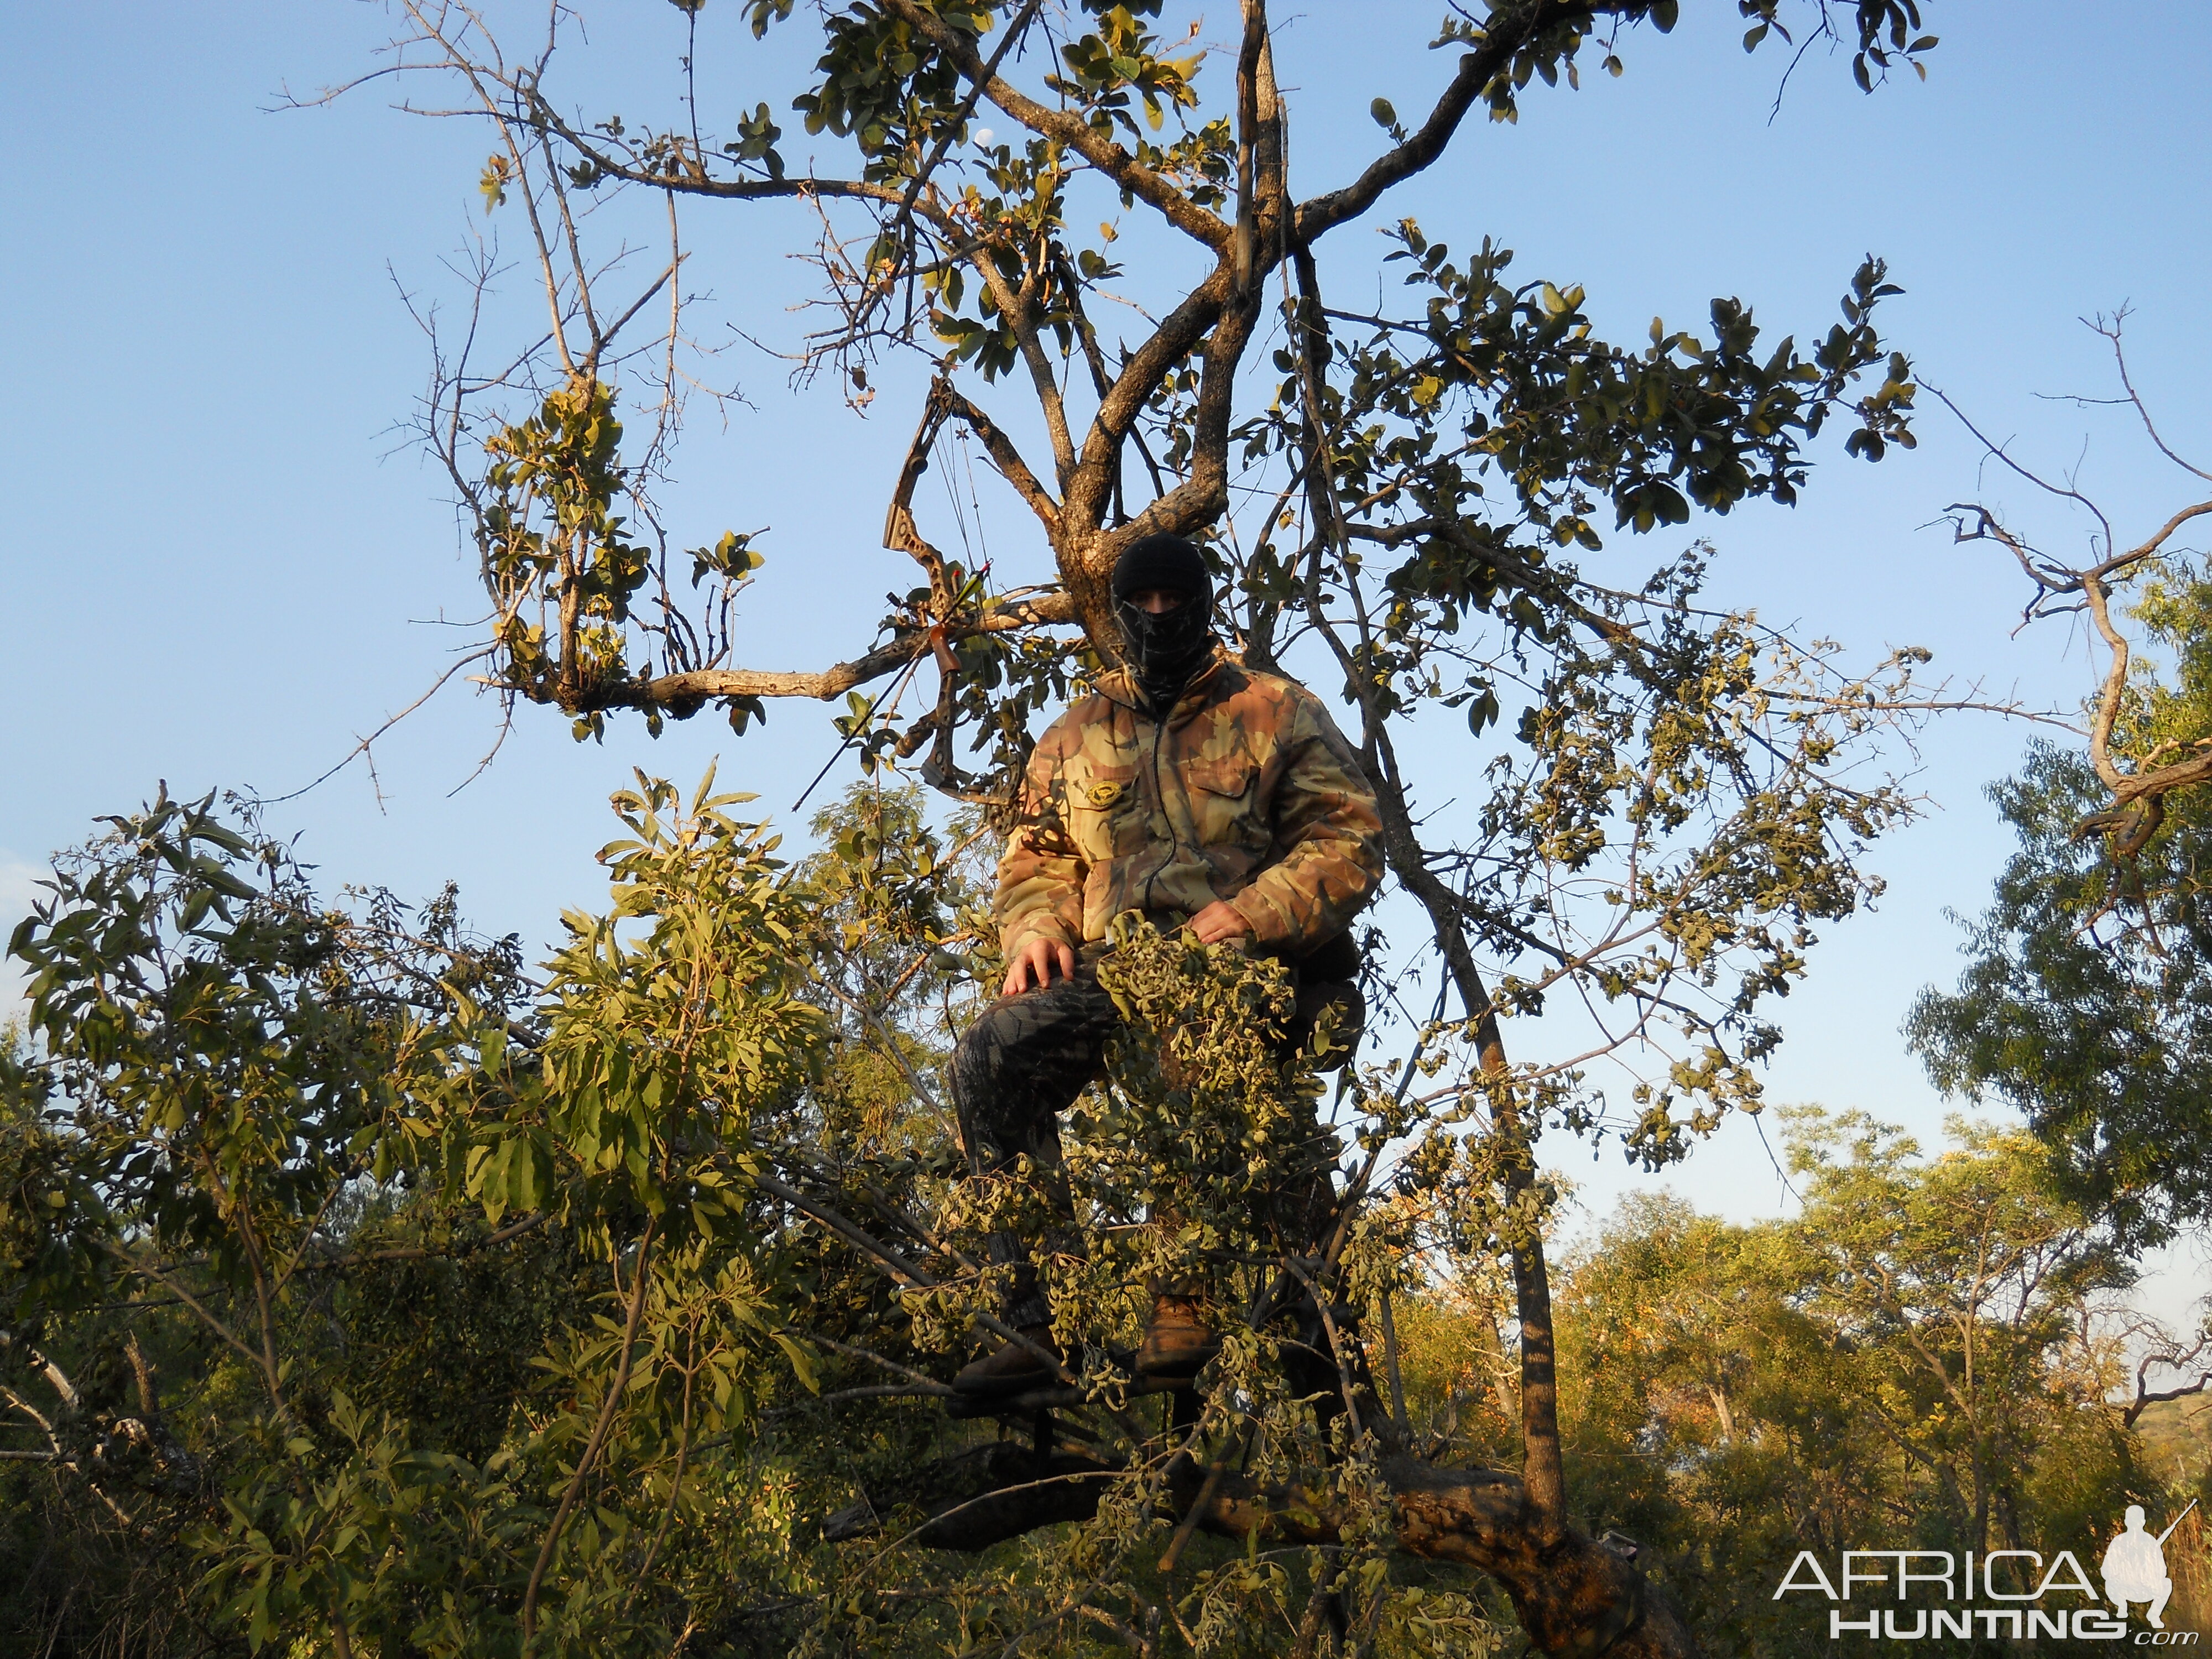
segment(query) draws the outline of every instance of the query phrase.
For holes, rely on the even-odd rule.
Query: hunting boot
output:
[[[1204,1319],[1200,1301],[1190,1295],[1164,1292],[1155,1293],[1153,1310],[1135,1356],[1133,1368],[1137,1376],[1158,1381],[1188,1382],[1220,1352],[1220,1340]]]
[[[1049,1361],[1021,1342],[1008,1340],[990,1353],[963,1368],[954,1377],[951,1385],[957,1394],[973,1398],[995,1398],[1026,1393],[1057,1382],[1056,1359]],[[1019,1334],[1036,1347],[1056,1357],[1060,1352],[1053,1341],[1049,1322],[1022,1326]]]

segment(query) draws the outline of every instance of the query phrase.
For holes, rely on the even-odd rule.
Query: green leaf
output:
[[[819,1393],[819,1383],[816,1362],[811,1352],[784,1332],[774,1333],[773,1339],[787,1357],[798,1380],[811,1393]]]
[[[196,858],[192,860],[194,870],[206,882],[207,885],[223,896],[245,901],[251,901],[259,896],[258,890],[227,868],[210,860]]]

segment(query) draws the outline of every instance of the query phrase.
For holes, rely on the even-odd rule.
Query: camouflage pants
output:
[[[959,1039],[951,1059],[950,1080],[964,1150],[975,1176],[997,1175],[1027,1156],[1044,1185],[1044,1195],[1055,1220],[1043,1243],[1049,1254],[1076,1252],[1072,1200],[1061,1178],[1058,1120],[1101,1072],[1107,1042],[1121,1024],[1121,1015],[1097,975],[1108,946],[1096,942],[1082,948],[1073,975],[992,1003]],[[1346,1016],[1339,1027],[1355,1044],[1364,1005],[1349,974],[1357,970],[1357,955],[1343,939],[1292,969],[1298,978],[1297,1011],[1283,1039],[1286,1048],[1303,1045],[1324,1007],[1334,1006]],[[1001,1233],[990,1241],[993,1262],[1014,1268],[1005,1316],[1008,1323],[1024,1327],[1048,1322],[1051,1313],[1023,1241]],[[1334,969],[1344,977],[1322,976]]]

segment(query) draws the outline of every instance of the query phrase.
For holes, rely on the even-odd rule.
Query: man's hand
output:
[[[1215,901],[1193,916],[1188,925],[1200,942],[1210,945],[1243,936],[1249,933],[1249,924],[1242,914],[1226,901]]]
[[[1001,994],[1012,997],[1033,988],[1041,989],[1051,984],[1056,969],[1059,978],[1072,977],[1076,966],[1076,953],[1066,944],[1041,937],[1031,939],[1011,960]]]

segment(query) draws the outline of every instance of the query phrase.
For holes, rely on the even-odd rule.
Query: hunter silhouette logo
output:
[[[2147,1602],[2146,1618],[2154,1629],[2164,1630],[2163,1612],[2173,1589],[2162,1554],[2164,1543],[2197,1503],[2194,1498],[2164,1531],[2154,1537],[2144,1530],[2145,1513],[2141,1505],[2130,1505],[2124,1513],[2125,1529],[2112,1539],[2103,1557],[2101,1570],[2106,1595],[2122,1619],[2126,1618],[2130,1602]]]

